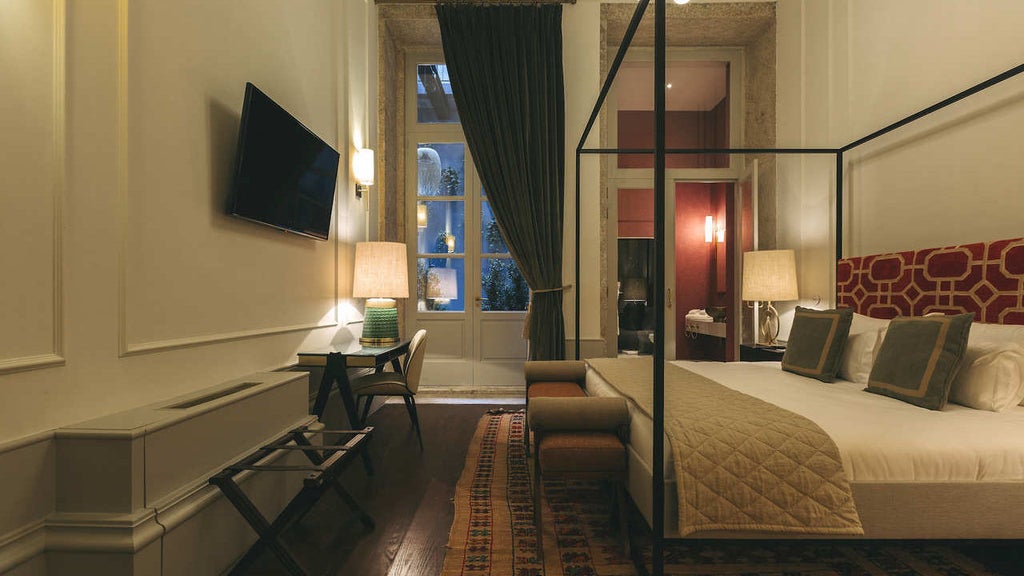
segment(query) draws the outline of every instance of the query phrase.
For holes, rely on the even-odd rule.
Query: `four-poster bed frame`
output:
[[[655,0],[654,77],[654,149],[618,148],[584,148],[585,144],[596,122],[616,75],[651,0],[640,0],[629,23],[596,102],[576,149],[575,182],[575,285],[580,287],[580,242],[581,158],[583,154],[637,154],[654,155],[654,232],[655,254],[654,302],[655,314],[653,365],[653,454],[652,462],[653,506],[651,521],[653,534],[652,571],[655,576],[663,575],[664,565],[663,555],[665,527],[664,508],[665,500],[664,451],[665,313],[663,302],[665,287],[665,171],[667,154],[802,154],[835,156],[835,252],[837,264],[843,257],[843,180],[844,154],[910,123],[1024,72],[1024,63],[839,148],[700,148],[666,149],[665,129],[666,0]],[[576,290],[574,296],[574,358],[580,360],[580,291]]]

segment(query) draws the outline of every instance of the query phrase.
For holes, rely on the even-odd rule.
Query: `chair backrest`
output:
[[[419,382],[422,371],[422,367],[425,353],[427,331],[423,329],[416,332],[410,343],[409,353],[407,354],[403,368],[406,379],[407,388],[414,394],[417,392]]]

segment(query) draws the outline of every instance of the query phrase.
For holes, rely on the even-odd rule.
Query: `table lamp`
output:
[[[798,300],[798,294],[795,263],[795,255],[793,250],[768,250],[762,251],[744,252],[743,258],[742,299],[746,301],[766,301],[765,319],[760,329],[763,342],[768,345],[776,345],[779,329],[778,312],[771,303],[775,301]]]
[[[430,267],[428,273],[427,287],[425,298],[446,303],[454,299],[458,299],[458,291],[457,270],[448,268]]]
[[[356,246],[352,297],[367,298],[365,309],[362,335],[359,340],[362,345],[378,347],[390,345],[398,342],[399,338],[397,314],[395,298],[409,298],[406,245],[402,243],[388,242],[358,242]]]

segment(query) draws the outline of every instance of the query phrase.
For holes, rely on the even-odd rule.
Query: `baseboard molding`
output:
[[[18,530],[4,535],[0,540],[0,573],[7,573],[22,564],[45,553],[47,542],[46,520],[40,520]]]
[[[164,533],[164,529],[156,520],[156,512],[151,509],[143,509],[139,512],[132,514],[62,513],[52,515],[46,519],[46,551],[132,554],[160,539]]]
[[[525,397],[525,382],[523,385],[507,386],[465,387],[452,386],[448,387],[442,386],[425,386],[420,388],[417,394],[417,398],[433,399],[438,398],[520,398]]]

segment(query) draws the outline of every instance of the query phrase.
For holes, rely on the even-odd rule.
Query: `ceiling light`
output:
[[[690,1],[688,0],[674,0],[675,4],[682,5],[682,4],[686,4]]]

